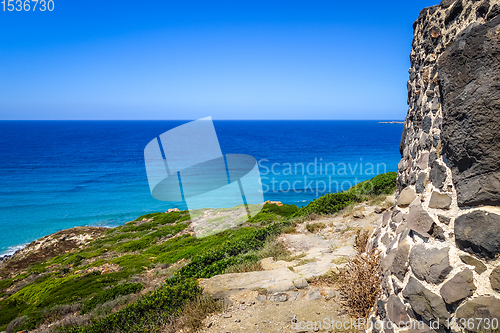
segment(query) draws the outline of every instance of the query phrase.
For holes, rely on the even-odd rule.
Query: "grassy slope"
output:
[[[205,278],[224,273],[229,267],[259,260],[251,252],[263,247],[267,240],[279,234],[281,229],[290,225],[292,216],[333,213],[354,202],[358,202],[375,195],[391,193],[395,187],[394,173],[376,176],[369,187],[365,181],[345,193],[329,194],[312,202],[301,210],[291,204],[281,206],[265,204],[261,212],[241,228],[226,231],[203,238],[197,238],[186,232],[189,225],[189,212],[156,213],[145,215],[128,224],[109,230],[105,236],[93,241],[83,248],[32,264],[28,269],[18,271],[16,276],[0,280],[0,311],[0,331],[5,330],[9,322],[17,318],[15,330],[32,329],[44,322],[50,322],[58,319],[57,308],[63,305],[77,304],[82,313],[92,313],[94,318],[90,326],[66,327],[62,330],[77,332],[109,332],[122,331],[133,332],[154,331],[171,315],[178,313],[185,302],[196,297],[201,291],[197,285],[197,278]],[[135,282],[138,276],[144,275],[148,270],[177,263],[182,259],[186,259],[185,265],[173,265],[172,275],[157,289],[140,296],[136,301],[111,314],[93,313],[94,308],[119,296],[141,291],[144,286]],[[119,265],[119,270],[104,274],[97,272],[85,273],[85,269],[105,264]],[[27,284],[13,291],[7,288],[23,282]]]

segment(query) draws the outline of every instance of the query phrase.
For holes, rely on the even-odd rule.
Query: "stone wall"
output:
[[[448,325],[446,320],[456,318],[500,318],[500,229],[500,14],[500,0],[443,0],[440,5],[423,9],[415,22],[408,84],[408,110],[400,147],[402,158],[398,166],[398,190],[396,206],[385,214],[382,223],[371,236],[368,246],[382,251],[382,291],[371,318],[395,323],[394,327],[384,327],[386,332],[409,330],[406,321],[422,321],[431,326],[440,318],[440,328],[434,330],[459,331],[459,325]],[[477,320],[468,330],[477,331]],[[401,328],[396,325],[405,321]],[[423,331],[432,330],[426,326]]]

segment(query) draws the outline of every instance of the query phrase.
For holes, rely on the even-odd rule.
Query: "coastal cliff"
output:
[[[465,328],[470,331],[488,330],[483,321],[500,317],[500,267],[497,259],[500,253],[500,39],[500,1],[443,0],[441,4],[423,9],[415,22],[408,84],[408,111],[400,144],[401,160],[398,166],[398,183],[397,202],[391,214],[387,214],[370,239],[369,246],[382,252],[381,266],[382,280],[381,293],[370,319],[394,323],[382,329],[387,332],[407,330],[407,322],[425,322],[424,330],[448,330],[457,331]],[[475,324],[462,325],[472,317]]]

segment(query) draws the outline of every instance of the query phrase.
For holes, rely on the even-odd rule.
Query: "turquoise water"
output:
[[[148,212],[164,211],[169,208],[187,208],[183,202],[161,202],[152,198],[149,190],[143,156],[144,147],[156,136],[188,121],[0,121],[0,235],[0,254],[11,253],[17,248],[42,236],[67,228],[84,225],[103,226],[117,226]],[[386,171],[396,171],[399,160],[399,142],[403,124],[381,124],[377,121],[213,121],[223,154],[250,154],[258,160],[266,200],[276,200],[301,206],[330,191],[335,192]]]

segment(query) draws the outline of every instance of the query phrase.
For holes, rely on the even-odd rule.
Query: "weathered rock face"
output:
[[[455,223],[455,238],[457,246],[464,251],[484,257],[493,258],[500,253],[500,215],[479,210],[466,214],[462,215],[456,218]]]
[[[442,298],[436,294],[435,294],[426,288],[414,278],[411,277],[406,287],[401,294],[408,300],[414,312],[421,316],[427,321],[440,319],[440,321],[446,320],[450,315]]]
[[[468,267],[465,270],[456,274],[453,278],[446,282],[440,290],[440,293],[446,303],[450,304],[454,304],[462,300],[467,297],[472,296],[474,291],[476,288],[473,281],[473,275],[472,271]]]
[[[496,331],[499,329],[493,330],[491,328],[492,318],[500,319],[500,301],[498,298],[489,296],[481,296],[468,301],[457,309],[456,315],[457,321],[460,321],[463,317],[466,321],[472,318],[475,323],[476,324],[466,328],[470,331],[479,332],[487,332]],[[485,326],[486,322],[487,318],[490,324],[489,327]],[[481,317],[482,321],[481,323],[476,319]]]
[[[422,245],[415,245],[412,249],[409,258],[411,268],[416,277],[429,283],[438,284],[444,281],[447,275],[452,269],[449,263],[449,255],[448,257],[449,248],[438,249],[438,248],[427,249]]]
[[[500,15],[491,21],[484,24],[472,24],[460,34],[441,56],[438,63],[438,78],[443,108],[443,130],[442,135],[444,152],[450,164],[453,175],[453,182],[457,191],[459,206],[491,205],[500,205],[500,126],[500,86],[498,81],[500,72],[500,40],[498,36],[500,25]]]
[[[377,246],[382,254],[381,268],[384,280],[378,302],[381,312],[393,322],[408,315],[410,321],[442,319],[475,318],[500,318],[500,298],[485,295],[497,295],[500,291],[500,195],[500,0],[443,0],[441,4],[423,9],[415,22],[408,82],[408,109],[400,144],[401,160],[398,165],[398,191],[392,215],[386,217],[372,237],[380,240]],[[459,331],[460,327],[442,327],[437,331]],[[399,333],[406,329],[394,325],[393,333]],[[382,319],[375,311],[371,320]],[[433,331],[430,327],[423,331]]]

